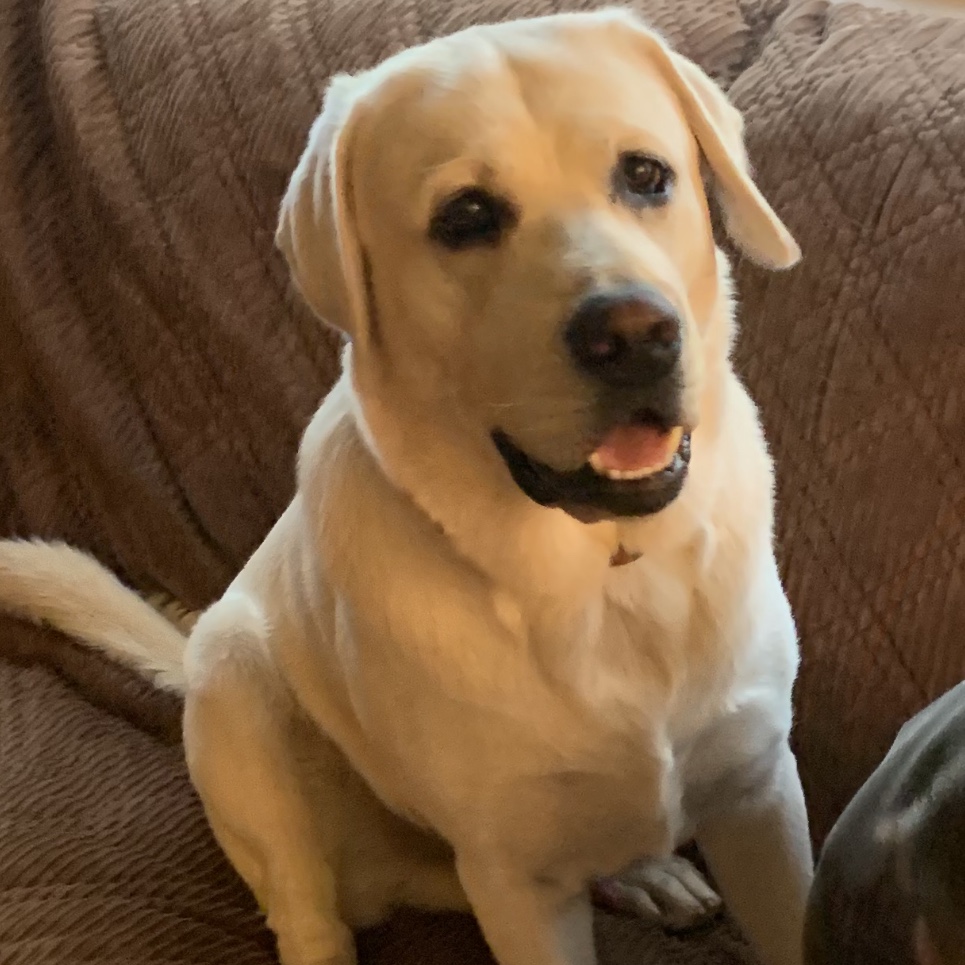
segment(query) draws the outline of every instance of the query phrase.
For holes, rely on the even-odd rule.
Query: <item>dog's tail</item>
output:
[[[125,586],[109,571],[88,555],[63,543],[7,540],[0,542],[0,610],[35,623],[48,625],[134,669],[161,688],[184,692],[185,678],[183,663],[187,632],[196,617],[171,602],[158,599],[147,601]]]

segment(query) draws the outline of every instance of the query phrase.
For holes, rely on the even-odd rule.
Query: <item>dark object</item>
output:
[[[917,962],[921,965],[963,965],[965,961],[965,682],[926,708],[903,728],[888,755],[845,810],[829,836],[821,856],[809,908],[806,939],[807,965],[849,965],[865,960],[854,952],[856,939],[869,928],[885,929],[891,938],[895,962]]]

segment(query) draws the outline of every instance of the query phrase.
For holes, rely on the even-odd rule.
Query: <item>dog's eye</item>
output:
[[[674,173],[666,163],[652,156],[636,152],[629,152],[622,155],[618,163],[615,177],[618,194],[639,204],[658,205],[666,202],[669,198],[674,180]]]
[[[509,202],[479,187],[469,187],[459,191],[444,201],[432,216],[429,227],[429,237],[453,251],[480,245],[495,245],[516,220],[515,210]]]

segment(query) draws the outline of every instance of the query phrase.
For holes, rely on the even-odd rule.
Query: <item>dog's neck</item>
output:
[[[365,395],[364,412],[356,391],[354,416],[361,435],[390,481],[406,495],[416,509],[430,518],[457,553],[496,584],[510,590],[515,597],[544,596],[585,597],[588,582],[601,582],[617,543],[614,523],[581,524],[561,511],[536,506],[517,489],[488,439],[475,444],[432,423],[431,412],[422,419],[408,407],[404,418],[399,418],[397,408],[383,396]]]

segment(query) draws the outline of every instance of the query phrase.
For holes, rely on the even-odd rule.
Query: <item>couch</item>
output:
[[[481,20],[593,5],[594,0],[6,0],[0,7],[0,535],[57,537],[86,548],[142,592],[162,591],[195,608],[217,596],[291,496],[298,436],[337,371],[337,344],[297,299],[272,240],[277,204],[332,71],[366,66],[406,45]],[[965,674],[965,22],[813,0],[636,0],[633,5],[720,81],[746,115],[749,149],[762,186],[803,246],[802,266],[775,276],[737,260],[743,327],[736,359],[762,409],[778,470],[778,545],[782,571],[799,623],[803,656],[795,734],[817,845],[906,719]],[[272,941],[245,889],[219,854],[180,760],[178,703],[52,631],[0,616],[0,961],[5,965],[270,965]],[[598,926],[602,965],[750,965],[751,955],[726,919],[687,937],[601,914]],[[471,965],[490,961],[470,919],[406,914],[359,938],[363,965]],[[903,965],[908,951],[881,918],[840,951],[840,963]],[[842,908],[874,904],[859,888],[841,894]]]

